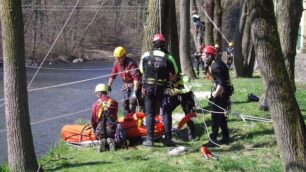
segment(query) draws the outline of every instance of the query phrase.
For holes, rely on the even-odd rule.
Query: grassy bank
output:
[[[250,171],[282,171],[282,167],[277,147],[274,133],[272,123],[254,122],[245,122],[233,115],[229,116],[228,121],[231,137],[230,145],[219,147],[209,149],[219,156],[219,160],[205,160],[199,153],[200,146],[208,141],[206,129],[203,124],[204,120],[207,124],[209,133],[211,131],[210,126],[211,121],[210,114],[206,114],[198,113],[198,117],[195,120],[197,132],[197,140],[190,142],[185,142],[179,139],[175,141],[180,145],[186,146],[189,150],[184,154],[179,156],[173,157],[167,154],[169,148],[163,147],[161,143],[157,143],[154,148],[146,148],[140,145],[133,146],[126,150],[119,150],[115,152],[110,152],[98,153],[98,147],[90,148],[81,148],[69,146],[61,143],[48,152],[49,153],[40,159],[40,164],[44,164],[43,168],[46,171],[106,171],[155,171]],[[236,91],[232,97],[232,112],[239,112],[243,114],[248,115],[266,118],[270,118],[270,115],[266,112],[259,111],[256,102],[247,102],[247,93],[253,93],[259,96],[262,92],[262,84],[259,76],[251,79],[232,79]],[[306,110],[306,85],[297,84],[298,88],[296,94],[301,109],[305,120]],[[202,80],[196,80],[192,82],[195,84],[194,91],[210,91],[210,82]],[[201,107],[207,106],[208,102],[204,100],[199,101]],[[2,165],[2,171],[7,171],[6,167]],[[176,112],[180,113],[181,109],[177,107]]]

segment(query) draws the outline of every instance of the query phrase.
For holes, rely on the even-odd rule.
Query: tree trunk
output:
[[[180,3],[180,43],[179,47],[180,51],[180,57],[182,73],[187,75],[188,76],[192,79],[196,79],[195,74],[193,69],[192,64],[190,53],[190,1],[186,1],[182,0]]]
[[[238,33],[235,40],[234,62],[235,70],[236,77],[252,77],[254,68],[255,61],[255,57],[253,45],[251,38],[251,27],[249,15],[250,11],[252,10],[248,4],[249,1],[245,0],[242,2],[242,6],[239,24]]]
[[[177,64],[180,73],[181,69],[180,62],[179,45],[179,42],[177,26],[176,10],[175,5],[175,0],[167,0],[170,4],[170,12],[171,10],[170,18],[170,50],[171,54],[175,60]]]
[[[274,13],[273,0],[255,0],[249,1],[253,10],[250,14],[251,27],[255,50],[258,60],[259,65],[262,71],[262,75],[269,89],[268,94],[268,102],[270,111],[272,118],[275,133],[278,147],[285,171],[305,171],[306,167],[306,127],[294,94],[294,90],[291,84],[288,85],[289,76],[287,71],[285,69],[285,61],[281,52],[281,46]]]
[[[144,30],[144,34],[142,50],[142,54],[147,51],[153,50],[152,49],[152,45],[153,45],[152,41],[154,34],[159,32],[159,20],[157,11],[158,9],[158,0],[149,0],[148,7],[148,15],[145,28]]]
[[[217,26],[219,30],[220,29],[221,31],[222,26],[222,22],[223,10],[221,6],[221,0],[214,0],[214,15],[213,20],[214,18],[214,22]],[[214,27],[213,31],[214,39],[214,43],[219,45],[221,51],[222,49],[222,37],[218,30]]]
[[[27,94],[25,62],[24,53],[25,53],[24,46],[24,37],[22,15],[22,8],[20,0],[1,0],[1,9],[2,31],[4,66],[4,81],[5,107],[8,149],[8,160],[10,171],[36,171],[38,168],[33,144],[28,105]]]
[[[276,0],[275,7],[276,5],[276,15],[278,31],[280,36],[280,39],[282,50],[284,57],[287,71],[289,75],[290,82],[295,92],[295,78],[294,71],[295,61],[296,49],[296,45],[298,34],[299,25],[301,18],[303,10],[303,1],[301,0]]]
[[[208,18],[206,15],[205,17],[205,44],[208,45],[214,45],[213,30],[213,25],[209,19]],[[214,0],[206,0],[204,3],[204,7],[206,14],[207,15],[213,20],[214,8]]]
[[[36,9],[32,12],[34,13],[33,16],[34,14],[33,21],[33,35],[32,50],[32,56],[35,60],[36,54],[36,49],[37,41],[37,37],[38,21],[39,13],[37,9]],[[41,0],[36,0],[35,3],[36,7],[37,6],[41,5]]]

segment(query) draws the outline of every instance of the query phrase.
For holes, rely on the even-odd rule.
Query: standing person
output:
[[[203,59],[209,68],[209,72],[211,73],[213,85],[212,86],[212,92],[210,100],[213,103],[210,103],[212,108],[211,108],[213,112],[211,113],[212,121],[212,132],[210,135],[211,142],[210,140],[206,145],[208,147],[213,147],[217,141],[218,132],[220,127],[222,131],[222,137],[221,144],[228,144],[230,137],[227,122],[224,109],[227,110],[229,106],[230,97],[233,92],[233,88],[230,82],[230,78],[228,69],[225,63],[220,59],[215,56],[216,50],[213,46],[208,46],[204,48],[203,55]],[[223,111],[224,113],[219,113]]]
[[[233,44],[234,46],[233,42],[229,42],[226,52],[227,58],[227,59],[226,63],[228,68],[229,70],[233,61],[234,53],[234,49]]]
[[[196,116],[194,108],[195,107],[195,103],[193,93],[191,89],[192,87],[190,83],[189,82],[189,77],[185,75],[179,75],[178,81],[173,84],[173,88],[167,93],[165,95],[165,100],[163,106],[163,115],[167,115],[171,116],[173,111],[177,106],[181,105],[182,108],[185,114],[185,116],[190,116],[194,117]],[[193,121],[191,120],[190,119],[187,123],[188,135],[189,142],[190,141],[195,139],[195,126]],[[171,127],[170,125],[170,129],[171,131]]]
[[[196,27],[196,32],[199,33],[199,32],[202,33],[205,31],[205,23],[201,21],[200,17],[195,10],[192,12],[192,20],[194,24]]]
[[[115,139],[114,141],[116,131],[117,121],[118,103],[107,95],[107,86],[104,84],[97,84],[95,88],[95,92],[98,99],[92,106],[91,111],[91,122],[93,129],[94,132],[96,133],[97,137],[101,142],[100,148],[100,152],[106,151],[108,147],[108,149],[114,151],[116,148]]]
[[[112,90],[112,86],[113,82],[117,75],[118,74],[121,78],[123,82],[123,95],[124,95],[123,99],[125,99],[123,102],[123,114],[125,115],[129,113],[135,113],[137,104],[140,106],[140,111],[143,110],[144,102],[141,96],[141,74],[138,68],[138,66],[136,62],[130,58],[126,57],[126,51],[124,47],[120,46],[114,50],[114,56],[116,59],[114,63],[108,83],[108,91],[111,92]]]
[[[147,130],[147,140],[143,142],[143,146],[151,147],[154,145],[153,142],[154,130],[155,122],[154,118],[156,114],[156,108],[158,104],[162,109],[162,103],[164,100],[164,93],[166,86],[169,81],[174,81],[178,72],[178,69],[175,61],[172,56],[168,54],[166,40],[162,34],[156,34],[153,39],[153,51],[147,52],[144,53],[141,59],[140,66],[140,70],[143,75],[143,80],[144,86],[143,93],[145,96],[146,122]],[[165,128],[165,135],[164,146],[173,146],[174,144],[172,140],[171,125],[171,116],[165,114],[165,118],[163,120]],[[170,130],[168,129],[170,125]]]
[[[204,49],[204,46],[200,46],[199,51],[199,53],[197,50],[194,54],[195,70],[197,77],[199,77],[200,71],[200,67],[202,68],[203,72],[205,71],[204,66],[204,64],[201,58],[202,54],[202,49]]]

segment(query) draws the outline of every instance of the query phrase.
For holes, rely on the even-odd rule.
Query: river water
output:
[[[108,83],[108,77],[105,78],[79,83],[71,85],[28,92],[30,117],[32,125],[31,125],[36,155],[40,156],[47,152],[52,146],[59,142],[61,128],[66,124],[74,124],[78,118],[85,119],[90,121],[90,110],[77,114],[73,113],[90,108],[91,106],[97,99],[94,93],[94,88],[97,83]],[[47,66],[43,66],[46,68],[51,68],[53,69],[41,69],[38,73],[34,81],[29,89],[33,89],[88,79],[101,76],[107,75],[111,72],[112,63],[107,63],[100,61],[94,61],[96,62],[91,62],[75,64],[62,64]],[[0,164],[7,160],[7,143],[5,127],[5,118],[4,105],[0,109]],[[121,79],[118,77],[115,81],[110,96],[118,101],[122,98],[120,89],[122,84]],[[0,66],[0,99],[4,99],[3,86],[3,68]],[[27,68],[27,80],[30,81],[37,69],[33,68]],[[53,68],[68,69],[70,70],[54,70]],[[120,112],[122,112],[121,103],[119,103],[120,107]],[[72,69],[84,69],[82,70],[71,70]]]

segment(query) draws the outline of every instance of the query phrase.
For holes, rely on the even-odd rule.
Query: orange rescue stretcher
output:
[[[98,139],[96,138],[96,134],[92,131],[92,127],[88,125],[64,125],[61,131],[61,136],[64,142],[77,145],[84,146],[91,146],[95,145],[99,143]],[[131,113],[126,115],[125,116],[118,119],[118,121],[121,125],[122,127],[125,131],[128,139],[139,138],[147,135],[146,127],[143,125],[144,117],[145,119],[145,115],[144,113],[136,112],[135,114]],[[156,116],[155,119],[154,137],[158,137],[163,135],[164,131],[164,129],[161,118],[160,116]]]

